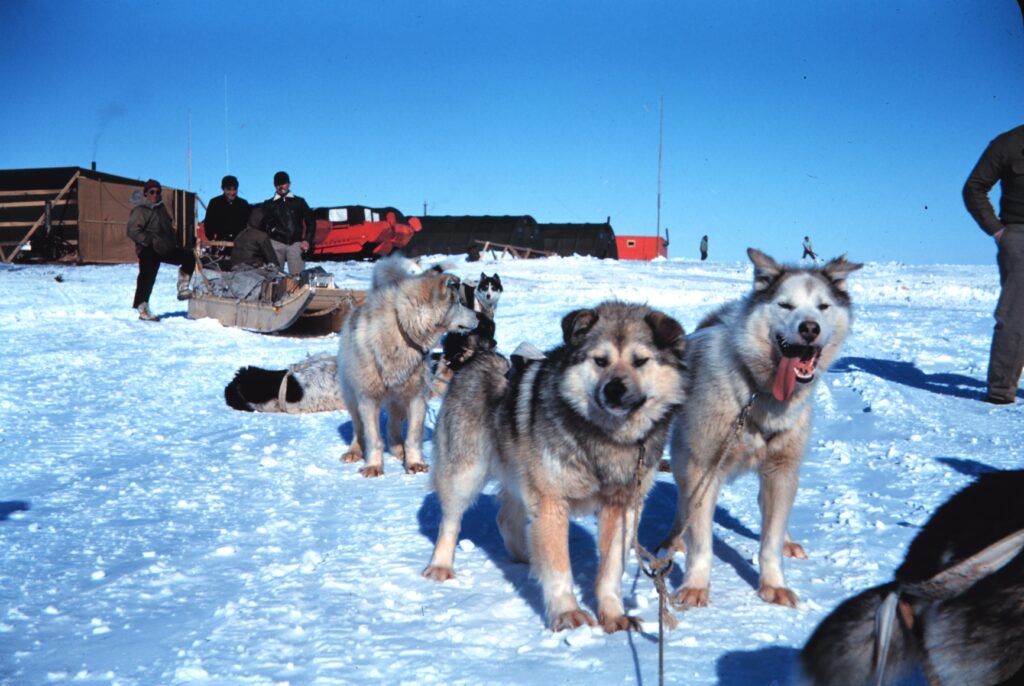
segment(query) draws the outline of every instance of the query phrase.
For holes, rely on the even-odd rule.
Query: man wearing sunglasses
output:
[[[151,313],[148,303],[161,263],[180,265],[177,282],[177,296],[179,300],[189,299],[192,295],[189,285],[195,266],[195,258],[192,251],[179,244],[173,222],[162,200],[162,188],[159,182],[151,179],[144,184],[142,200],[131,211],[127,225],[127,236],[135,242],[139,265],[139,269],[133,306],[138,311],[140,319],[146,321],[159,321],[159,317]]]

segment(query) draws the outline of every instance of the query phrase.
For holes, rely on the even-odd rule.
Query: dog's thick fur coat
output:
[[[851,323],[850,299],[845,287],[846,275],[862,266],[839,257],[820,268],[786,268],[759,250],[749,249],[748,254],[754,265],[753,292],[707,316],[688,339],[686,360],[688,395],[674,426],[671,447],[672,469],[678,487],[679,499],[674,525],[663,547],[681,551],[685,534],[686,573],[674,600],[681,606],[703,606],[708,603],[712,554],[712,518],[722,482],[745,471],[756,471],[760,479],[759,503],[762,515],[759,595],[764,601],[795,607],[798,597],[785,586],[781,562],[784,547],[787,556],[804,557],[803,549],[787,539],[786,526],[798,485],[798,472],[810,430],[812,389],[815,381],[835,358]]]
[[[511,557],[529,562],[542,587],[548,623],[554,631],[595,623],[591,615],[579,607],[574,592],[568,545],[569,515],[598,511],[600,564],[595,585],[599,623],[607,632],[632,628],[636,622],[625,614],[621,594],[622,572],[634,530],[635,508],[652,485],[674,411],[683,402],[682,361],[685,339],[681,326],[671,317],[642,305],[606,302],[594,309],[577,310],[563,317],[563,344],[539,360],[529,360],[508,380],[509,362],[492,351],[478,352],[455,374],[442,406],[435,434],[433,485],[441,502],[443,516],[433,556],[423,575],[441,581],[453,577],[454,554],[463,515],[489,479],[501,480],[499,527]]]
[[[360,462],[365,457],[365,465],[359,470],[366,478],[382,475],[384,446],[379,427],[379,414],[382,407],[388,412],[388,441],[392,454],[404,461],[407,472],[422,472],[428,470],[422,455],[422,436],[429,385],[428,353],[446,331],[471,331],[477,324],[477,316],[460,302],[458,277],[433,270],[418,275],[409,274],[408,260],[398,257],[381,260],[374,269],[373,284],[364,302],[347,317],[341,329],[337,368],[342,398],[352,417],[354,434],[352,443],[341,459],[345,462]],[[404,443],[401,434],[402,424],[408,418],[408,427]]]
[[[987,686],[1024,683],[1024,520],[1020,499],[1024,486],[1024,470],[986,473],[942,505],[914,538],[893,582],[871,588],[843,602],[819,625],[801,653],[799,683],[809,686],[866,686],[897,683],[901,677],[921,665],[931,684]]]

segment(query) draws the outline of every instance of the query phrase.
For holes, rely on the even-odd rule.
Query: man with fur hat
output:
[[[289,274],[296,275],[304,269],[304,253],[310,249],[315,235],[315,223],[314,214],[304,199],[292,193],[290,189],[290,178],[286,171],[278,171],[274,177],[275,195],[265,203],[267,211],[266,226],[279,261],[282,265],[287,264]]]
[[[221,186],[223,194],[213,198],[209,203],[204,221],[204,228],[207,239],[219,241],[234,241],[236,236],[245,228],[251,209],[250,204],[244,199],[238,196],[239,183],[236,177],[232,175],[223,176]]]
[[[148,302],[161,263],[179,265],[177,284],[177,296],[179,300],[189,299],[192,294],[189,285],[195,266],[195,258],[192,251],[179,244],[173,222],[162,200],[162,187],[158,181],[151,179],[144,184],[142,199],[132,208],[127,225],[127,235],[136,245],[136,252],[139,262],[139,269],[133,306],[138,311],[140,320],[157,322],[160,318],[150,312]]]

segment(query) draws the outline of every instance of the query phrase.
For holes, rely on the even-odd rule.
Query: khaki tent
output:
[[[10,263],[16,261],[69,261],[81,263],[122,263],[136,261],[134,244],[126,237],[126,224],[131,209],[140,197],[144,181],[73,167],[32,169],[0,170],[0,261]],[[191,247],[195,239],[195,194],[163,186],[163,200],[174,222],[181,245]]]

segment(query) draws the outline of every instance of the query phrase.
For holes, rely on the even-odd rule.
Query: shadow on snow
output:
[[[876,358],[852,357],[842,357],[829,370],[833,373],[846,373],[854,371],[862,371],[888,381],[942,395],[975,400],[983,400],[986,390],[986,381],[960,374],[948,373],[925,373],[909,362]],[[1019,390],[1018,397],[1024,396]]]

